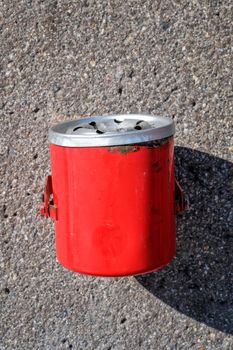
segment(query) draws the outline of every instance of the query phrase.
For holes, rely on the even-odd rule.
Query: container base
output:
[[[174,256],[173,255],[170,259],[158,266],[151,268],[141,270],[137,271],[129,272],[116,273],[112,274],[104,273],[90,273],[92,272],[78,270],[78,269],[67,266],[57,259],[59,263],[60,264],[67,269],[72,271],[83,275],[87,275],[95,277],[124,277],[135,276],[139,275],[148,274],[156,271],[160,269],[161,269],[167,265],[173,260]]]

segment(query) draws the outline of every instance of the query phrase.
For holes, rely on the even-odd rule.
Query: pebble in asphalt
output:
[[[1,253],[0,257],[1,275],[1,311],[0,350],[27,349],[112,349],[227,350],[233,349],[233,270],[232,247],[233,243],[232,162],[233,157],[232,122],[233,99],[232,82],[232,1],[177,1],[137,1],[52,0],[42,1],[13,0],[1,2],[0,28],[1,52],[0,149]],[[171,264],[157,273],[138,277],[107,279],[83,276],[68,271],[56,263],[52,222],[38,218],[38,206],[45,176],[50,172],[47,135],[49,126],[63,119],[123,112],[144,112],[172,116],[176,123],[176,165],[178,178],[189,195],[191,204],[190,210],[177,218],[177,255]]]

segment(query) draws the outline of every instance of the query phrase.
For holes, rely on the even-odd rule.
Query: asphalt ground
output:
[[[2,0],[0,4],[0,45],[1,81],[0,118],[0,184],[1,218],[0,253],[1,307],[0,350],[57,349],[81,349],[226,350],[233,349],[233,203],[232,199],[233,121],[232,59],[233,55],[232,29],[233,9],[231,0],[155,1],[103,1]],[[98,115],[125,112],[146,112],[173,117],[176,123],[176,174],[190,200],[190,210],[177,218],[177,254],[172,263],[162,270],[146,276],[108,279],[84,276],[70,272],[56,262],[53,223],[42,219],[37,214],[45,177],[50,171],[47,134],[49,126],[61,120],[78,118],[89,115]]]

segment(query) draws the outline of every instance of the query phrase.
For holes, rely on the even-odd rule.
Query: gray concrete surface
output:
[[[1,242],[1,311],[0,350],[59,349],[89,349],[224,350],[233,349],[233,238],[232,167],[233,151],[232,128],[233,93],[232,88],[232,0],[202,0],[126,1],[22,0],[0,1],[1,16],[0,22],[1,94],[0,154]],[[169,266],[159,272],[141,277],[110,279],[87,277],[67,271],[56,263],[52,222],[43,220],[37,214],[45,176],[50,171],[47,135],[48,127],[60,120],[95,114],[107,114],[115,112],[148,112],[172,116],[177,123],[176,152],[177,175],[190,198],[191,209],[178,219],[177,256]]]

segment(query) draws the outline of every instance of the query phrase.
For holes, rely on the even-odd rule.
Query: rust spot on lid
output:
[[[165,144],[169,141],[170,137],[168,138],[166,138],[159,140],[150,141],[145,143],[141,143],[141,145],[144,145],[148,147],[149,148],[156,148]]]
[[[169,141],[170,137],[169,138],[165,138],[160,140],[151,141],[137,144],[124,145],[112,146],[108,147],[109,152],[115,153],[120,152],[118,153],[126,154],[132,152],[137,152],[142,148],[144,147],[150,149],[159,147],[165,144]]]
[[[126,154],[130,152],[138,152],[140,148],[139,146],[131,145],[124,145],[120,146],[112,146],[108,148],[109,152],[110,152],[114,153],[119,152],[123,154]]]

